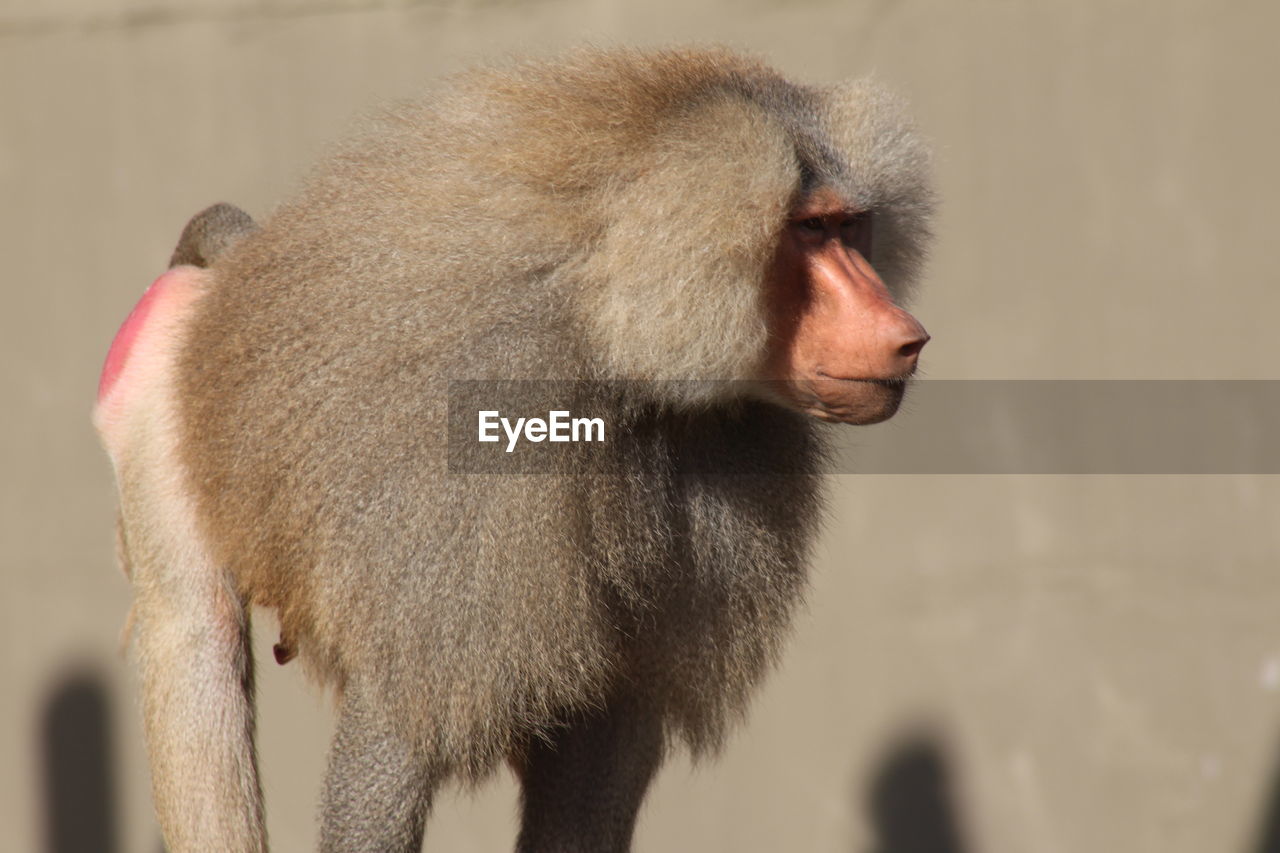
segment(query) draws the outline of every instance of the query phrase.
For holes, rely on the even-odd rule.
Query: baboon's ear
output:
[[[612,376],[642,379],[740,379],[752,376],[765,352],[766,331],[761,300],[762,283],[781,225],[798,186],[799,171],[794,150],[782,125],[759,106],[734,95],[724,94],[701,101],[660,127],[640,177],[619,188],[607,206],[607,227],[598,251],[587,261],[587,287],[581,308],[594,347]]]

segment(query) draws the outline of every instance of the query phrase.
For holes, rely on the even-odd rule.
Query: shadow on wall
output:
[[[40,745],[43,770],[42,790],[45,812],[45,850],[49,853],[116,853],[118,846],[114,776],[115,767],[110,735],[112,728],[106,688],[102,679],[90,673],[78,672],[65,678],[54,686],[45,704],[40,725]]]
[[[869,783],[867,803],[874,842],[873,853],[964,853],[969,849],[963,842],[945,752],[939,738],[928,734],[915,734],[901,740],[887,752]]]
[[[103,678],[84,671],[65,677],[55,685],[44,705],[40,727],[46,853],[115,853],[119,851],[114,790],[115,763],[110,736],[112,722],[107,690]],[[931,734],[915,734],[902,739],[886,752],[868,785],[865,801],[875,842],[870,853],[966,853],[970,848],[964,843],[947,757],[941,739]],[[1248,853],[1280,853],[1280,762],[1275,769],[1254,845]]]
[[[963,841],[945,751],[939,738],[925,734],[904,738],[886,754],[870,783],[867,798],[875,844],[871,853],[964,853],[970,849]],[[1277,759],[1258,829],[1248,853],[1280,853],[1280,759]]]
[[[1250,853],[1280,853],[1280,759],[1273,769],[1267,798],[1263,804],[1263,811],[1255,841]]]

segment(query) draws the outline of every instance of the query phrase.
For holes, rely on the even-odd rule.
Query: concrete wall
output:
[[[110,472],[87,423],[99,362],[117,323],[164,262],[186,216],[220,198],[264,214],[357,111],[487,55],[548,51],[585,40],[639,44],[711,39],[757,50],[797,76],[822,81],[873,70],[909,96],[937,146],[943,198],[938,247],[917,311],[935,337],[925,356],[932,378],[1276,378],[1280,357],[1276,198],[1280,198],[1277,7],[1259,2],[852,2],[543,0],[539,2],[367,0],[9,0],[0,7],[0,348],[0,567],[9,591],[0,598],[0,848],[59,851],[157,850],[130,670],[114,651],[130,594],[112,559]],[[1271,785],[1280,759],[1280,483],[1268,476],[919,476],[841,476],[810,599],[785,662],[720,762],[695,769],[676,761],[666,771],[643,812],[637,850],[1022,852],[1027,851],[1264,851],[1280,845],[1280,800]],[[272,838],[280,851],[309,850],[330,713],[294,669],[263,665],[261,738]],[[514,836],[513,787],[506,779],[476,795],[445,798],[430,828],[428,846],[444,851],[504,850]]]

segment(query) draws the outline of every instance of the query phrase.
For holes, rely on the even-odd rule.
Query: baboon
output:
[[[335,693],[338,720],[324,785],[321,834],[323,850],[418,850],[434,790],[446,780],[477,784],[506,760],[522,782],[520,851],[626,851],[639,805],[669,748],[713,751],[774,659],[805,584],[806,552],[820,520],[824,421],[871,424],[894,414],[928,335],[898,304],[919,269],[931,206],[927,155],[898,100],[865,80],[827,88],[791,83],[760,62],[721,50],[660,50],[581,50],[557,61],[523,61],[459,74],[422,100],[395,105],[317,168],[298,195],[258,226],[236,207],[217,205],[190,223],[167,271],[144,296],[109,351],[94,416],[119,482],[119,553],[135,588],[134,627],[155,801],[169,850],[264,850],[266,842],[255,752],[249,605],[275,610],[282,630],[277,658],[293,658]],[[530,473],[457,471],[452,454],[496,448],[447,437],[451,380],[600,382],[608,390],[582,393],[609,430],[587,465],[569,453]]]

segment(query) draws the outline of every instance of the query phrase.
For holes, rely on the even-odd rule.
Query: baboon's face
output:
[[[768,298],[771,321],[771,354],[765,370],[772,389],[791,405],[822,420],[866,425],[882,421],[895,414],[928,335],[917,320],[896,304],[870,262],[873,252],[875,220],[874,212],[851,208],[830,191],[817,191],[797,206],[784,227],[770,277]]]

